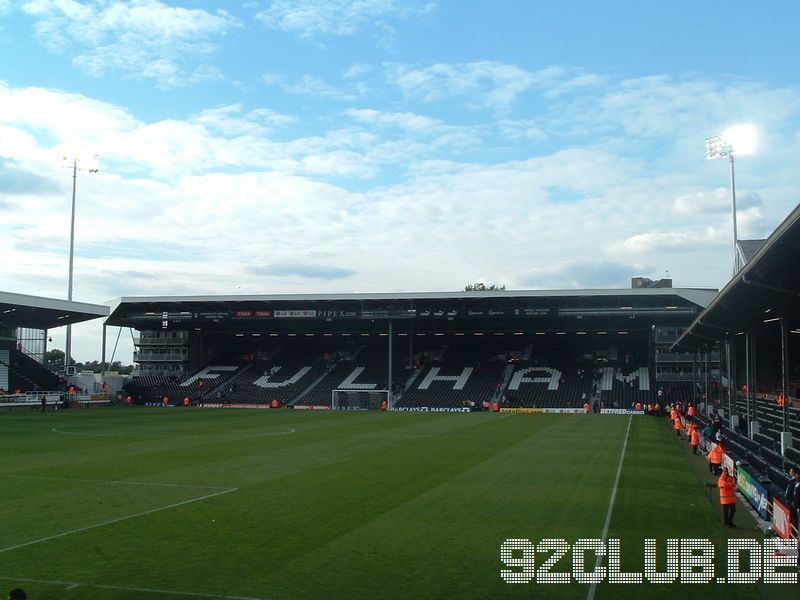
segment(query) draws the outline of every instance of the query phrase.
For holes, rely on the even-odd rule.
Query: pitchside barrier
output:
[[[764,522],[769,525],[773,532],[780,538],[789,540],[798,538],[798,527],[791,522],[791,511],[777,498],[771,497],[768,489],[752,474],[746,468],[742,463],[737,464],[728,453],[724,453],[722,459],[722,467],[727,468],[730,473],[735,473],[737,481],[737,490]],[[710,450],[714,443],[701,435],[700,440],[702,449]]]
[[[557,408],[515,408],[501,407],[499,412],[504,413],[537,414],[584,414],[586,411],[582,408],[571,407]],[[601,409],[600,414],[607,414],[630,415],[644,415],[646,411],[642,410],[641,411],[626,409]]]
[[[28,392],[17,395],[13,394],[0,395],[0,409],[31,408],[40,408],[43,396],[48,407],[58,406],[61,402],[61,393],[53,391],[42,391],[40,392]]]

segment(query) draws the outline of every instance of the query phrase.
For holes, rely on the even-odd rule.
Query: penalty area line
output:
[[[238,488],[232,488],[172,504],[109,520],[38,539],[4,548],[0,548],[0,554],[21,548],[64,537],[74,534],[109,525],[170,509],[211,498],[236,491],[238,491]]]
[[[122,586],[103,584],[95,584],[76,582],[57,580],[49,580],[28,578],[0,576],[0,580],[28,583],[34,583],[63,586],[68,590],[80,587],[113,590],[139,592],[153,594],[165,595],[188,596],[198,598],[213,598],[221,600],[266,600],[258,597],[236,595],[218,594],[203,592],[194,592],[151,588]]]
[[[64,586],[68,590],[82,586],[83,584],[75,582],[56,580],[49,580],[26,578],[16,578],[0,576],[0,580],[28,583],[39,583],[43,584]]]
[[[128,480],[109,480],[47,476],[16,474],[0,474],[0,479],[5,477],[26,479],[43,480],[47,480],[82,483],[91,483],[115,485],[137,485],[167,487],[193,489],[225,490],[232,489],[224,486],[209,486],[190,484],[169,483]]]
[[[617,492],[619,481],[621,474],[626,449],[629,437],[630,428],[633,416],[631,415],[629,420],[617,470],[604,526],[601,538],[604,545],[606,543]],[[587,600],[593,600],[597,584],[593,582],[591,585],[587,595]],[[594,572],[596,572],[601,563],[601,557],[599,554],[596,559]]]
[[[265,600],[261,598],[256,597],[233,595],[226,595],[168,590],[148,588],[131,587],[97,584],[93,584],[88,587],[112,590],[141,592],[145,593],[173,595],[220,599],[225,600]]]

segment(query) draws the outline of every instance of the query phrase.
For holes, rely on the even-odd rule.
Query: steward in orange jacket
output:
[[[736,504],[735,493],[737,486],[735,478],[731,476],[726,467],[723,471],[717,483],[720,495],[720,503],[723,508],[724,522],[726,526],[735,527],[733,520],[736,509]]]
[[[694,405],[691,405],[688,407],[687,414],[690,417],[694,417],[696,413]]]
[[[681,422],[680,418],[676,413],[676,415],[673,421],[673,427],[676,431],[676,436],[680,437],[681,426]]]
[[[709,453],[708,455],[710,472],[716,476],[721,470],[721,466],[724,449],[720,443],[716,443]]]
[[[697,451],[699,443],[699,434],[697,430],[696,426],[693,426],[690,431],[690,445],[692,446],[693,454],[697,455]]]

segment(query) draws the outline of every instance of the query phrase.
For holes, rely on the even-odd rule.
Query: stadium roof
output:
[[[676,342],[675,346],[694,348],[724,339],[727,335],[739,333],[768,319],[783,316],[795,327],[800,319],[800,261],[800,206],[799,204],[760,246],[746,263]]]
[[[655,314],[675,316],[685,324],[710,303],[718,292],[708,289],[638,288],[634,289],[550,290],[367,293],[278,295],[124,297],[111,302],[111,313],[106,324],[141,329],[162,328],[162,321],[168,321],[168,327],[215,329],[225,329],[226,323],[235,327],[259,320],[288,327],[323,319],[362,321],[370,319],[413,318],[419,321],[449,320],[454,322],[479,320],[485,317],[498,324],[505,318],[517,323],[520,317],[535,317],[555,324],[556,317],[563,322],[586,317],[596,319],[649,317]],[[647,324],[641,319],[635,323],[642,327]]]
[[[739,251],[744,263],[749,262],[763,245],[766,240],[764,239],[755,239],[753,240],[738,240],[737,244]]]
[[[44,329],[49,329],[105,317],[109,314],[108,306],[19,294],[0,291],[0,327]]]

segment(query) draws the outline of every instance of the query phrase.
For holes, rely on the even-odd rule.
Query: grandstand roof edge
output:
[[[775,229],[748,261],[728,282],[719,293],[684,332],[678,340],[673,344],[673,348],[680,347],[694,347],[699,346],[710,339],[722,340],[726,333],[719,327],[707,325],[709,318],[728,309],[724,306],[736,291],[747,285],[747,277],[753,273],[757,273],[763,260],[771,254],[780,251],[780,245],[784,237],[793,233],[800,238],[800,204],[798,204]],[[702,328],[704,333],[697,331]]]
[[[108,317],[110,313],[109,306],[22,294],[12,292],[0,291],[0,325],[7,327],[18,327],[40,329],[47,329]]]
[[[220,295],[174,296],[136,296],[120,297],[105,303],[113,309],[124,303],[217,302],[288,301],[316,301],[406,299],[486,298],[493,297],[511,298],[518,297],[559,297],[628,296],[634,295],[651,296],[663,296],[678,295],[701,306],[706,306],[718,293],[717,289],[707,288],[601,288],[599,289],[552,290],[513,290],[478,292],[457,291],[449,292],[393,292],[359,293],[303,294]]]
[[[73,310],[95,315],[99,318],[109,315],[109,307],[105,304],[94,304],[82,302],[36,296],[3,291],[0,291],[0,303],[7,304],[17,304],[28,307],[37,308],[61,310]]]

